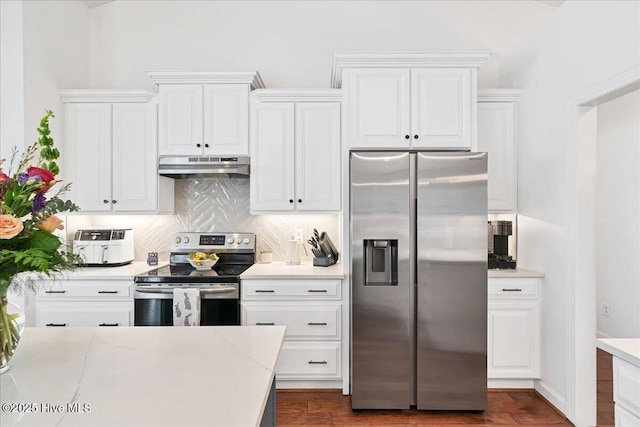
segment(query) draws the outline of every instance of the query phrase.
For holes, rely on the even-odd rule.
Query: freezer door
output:
[[[351,200],[350,207],[351,229],[352,369],[352,408],[357,409],[400,409],[409,407],[412,395],[412,312],[410,308],[410,242],[409,238],[410,196],[410,154],[394,152],[352,152],[350,157],[351,175]]]
[[[430,153],[422,152],[417,154],[417,266],[417,409],[452,410],[485,410],[487,403],[486,349],[487,343],[487,153]]]

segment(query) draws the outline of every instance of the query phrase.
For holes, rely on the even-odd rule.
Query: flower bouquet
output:
[[[70,201],[63,201],[59,196],[68,191],[71,184],[62,185],[53,195],[48,194],[52,187],[60,181],[55,176],[60,172],[56,161],[60,155],[50,135],[49,119],[55,116],[48,109],[38,128],[39,140],[26,148],[20,160],[18,160],[18,150],[14,149],[7,175],[1,168],[4,160],[0,160],[0,371],[8,369],[6,364],[13,354],[19,338],[19,331],[15,321],[16,315],[8,314],[6,293],[11,285],[25,284],[35,288],[35,281],[29,276],[17,278],[18,274],[24,272],[37,272],[47,275],[74,267],[77,257],[70,253],[60,249],[61,241],[53,232],[57,229],[63,230],[62,221],[54,214],[69,211],[77,211],[78,207]]]

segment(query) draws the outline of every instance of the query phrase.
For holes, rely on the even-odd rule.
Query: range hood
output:
[[[229,175],[239,177],[249,177],[249,172],[250,158],[247,156],[236,156],[231,155],[227,156],[159,156],[158,171],[159,175],[174,178],[203,178],[214,177],[220,175]]]

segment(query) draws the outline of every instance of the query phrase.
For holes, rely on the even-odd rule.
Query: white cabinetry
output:
[[[489,153],[488,177],[488,209],[495,212],[508,211],[513,212],[517,211],[517,161],[516,142],[517,130],[516,126],[517,116],[517,104],[521,91],[510,89],[479,90],[478,97],[478,151],[485,151]]]
[[[533,388],[533,379],[541,378],[541,336],[540,313],[540,278],[488,278],[488,345],[487,352],[489,387],[522,387]],[[513,380],[500,382],[494,380]]]
[[[617,427],[640,426],[640,367],[627,362],[618,357],[613,356],[613,379],[615,410],[615,424]]]
[[[225,72],[148,72],[149,76],[159,85],[159,155],[248,155],[249,103],[249,91],[264,86],[258,72]]]
[[[266,89],[254,91],[251,97],[251,209],[253,213],[340,211],[340,90],[276,90]]]
[[[308,279],[264,280],[253,279],[242,281],[242,325],[283,325],[288,328],[276,370],[277,388],[342,388],[342,324],[341,279]]]
[[[133,325],[133,311],[134,307],[130,280],[111,280],[91,281],[62,280],[53,282],[50,288],[38,290],[36,297],[36,326],[47,327],[63,327],[128,326]]]
[[[157,175],[157,106],[148,102],[154,94],[142,91],[74,90],[65,90],[59,92],[65,105],[65,181],[71,183],[71,198],[85,213],[173,213],[173,181]]]
[[[450,149],[473,149],[476,145],[476,111],[477,69],[489,55],[483,54],[464,55],[448,54],[338,54],[334,56],[332,87],[344,89],[345,96],[343,121],[345,125],[344,140],[349,148],[385,148]]]

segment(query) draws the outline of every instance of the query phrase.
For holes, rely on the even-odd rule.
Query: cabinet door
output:
[[[159,104],[160,108],[159,117],[159,155],[199,155],[203,153],[203,85],[173,84],[162,84],[159,88]]]
[[[294,103],[264,103],[254,105],[252,114],[251,151],[252,159],[250,181],[250,204],[252,212],[269,211],[293,211],[294,205]]]
[[[36,312],[37,319],[36,323],[38,327],[120,327],[133,325],[133,303],[106,303],[102,302],[70,303],[42,303],[38,305]]]
[[[66,163],[64,182],[72,184],[70,197],[83,211],[98,212],[108,212],[112,210],[111,174],[111,104],[105,103],[73,103],[65,105]]]
[[[487,103],[478,103],[478,150],[489,152],[488,161],[488,210],[513,211],[517,210],[516,181],[515,111],[516,105],[511,102],[489,102]]]
[[[341,180],[340,145],[340,103],[297,103],[295,107],[295,126],[296,206],[297,211],[338,211],[340,207],[340,184]]]
[[[471,70],[462,68],[430,68],[428,69],[411,69],[411,78],[412,95],[411,102],[411,136],[412,146],[418,148],[471,148],[472,137],[471,132],[472,109],[471,100]]]
[[[488,301],[488,344],[487,353],[489,378],[540,378],[540,310],[538,301]]]
[[[204,139],[205,154],[243,154],[248,155],[248,113],[248,105],[249,89],[247,85],[235,84],[212,84],[204,86]]]
[[[122,212],[135,211],[154,211],[157,206],[157,169],[156,104],[126,103],[113,104],[113,128],[112,136],[113,158],[113,210]]]
[[[410,143],[408,139],[410,128],[410,73],[408,69],[363,69],[350,69],[346,74],[345,90],[348,95],[347,144],[353,148],[383,147],[388,148],[408,148]]]

